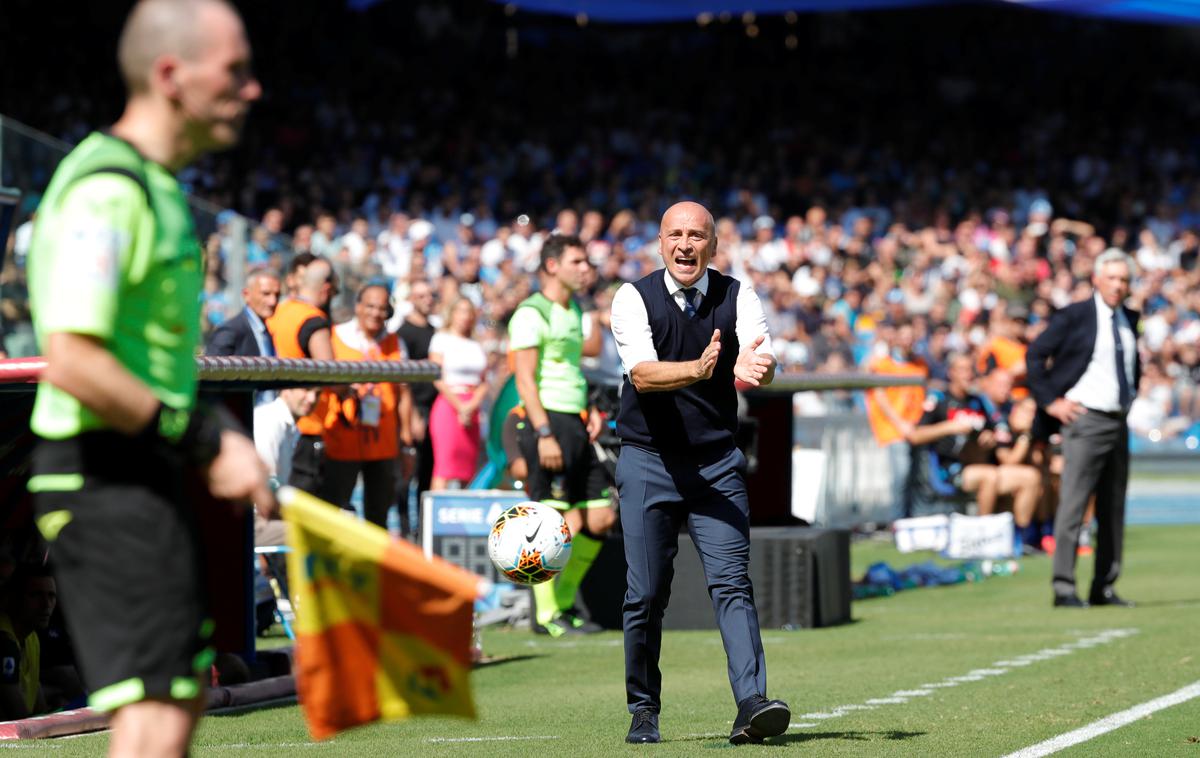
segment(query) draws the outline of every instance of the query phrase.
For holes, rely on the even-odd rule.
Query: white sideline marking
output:
[[[1200,680],[1172,693],[1108,716],[1081,728],[1058,736],[1010,754],[1003,758],[1038,758],[1052,754],[1068,747],[1082,743],[1131,723],[1160,710],[1200,697]]]
[[[808,728],[818,726],[814,723],[801,722],[789,723],[789,728]]]
[[[425,741],[429,743],[464,743],[487,742],[512,741],[555,740],[560,738],[557,736],[486,736],[484,737],[473,737],[451,738],[435,737],[427,738]]]
[[[943,681],[920,684],[918,689],[894,691],[891,696],[868,699],[864,704],[842,705],[824,712],[804,713],[797,718],[822,721],[841,717],[852,711],[874,709],[884,705],[905,704],[912,698],[928,696],[938,689],[955,687],[962,683],[981,681],[988,677],[1004,675],[1012,669],[1001,666],[1025,666],[1037,661],[1049,660],[1060,656],[1069,655],[1077,650],[1111,642],[1137,633],[1137,629],[1111,629],[1086,637],[1082,637],[1054,648],[1045,648],[1036,653],[994,663],[992,668],[982,668],[974,669],[964,675],[946,677]],[[791,724],[792,728],[803,728],[805,724]],[[1078,632],[1082,635],[1088,632]]]

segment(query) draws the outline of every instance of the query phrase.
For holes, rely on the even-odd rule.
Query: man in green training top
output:
[[[184,755],[204,704],[202,685],[213,656],[208,640],[213,630],[203,599],[202,555],[193,507],[184,489],[187,470],[196,470],[214,496],[233,500],[253,499],[263,515],[274,515],[275,505],[253,443],[215,412],[198,405],[195,357],[199,343],[202,258],[189,207],[174,174],[202,153],[235,145],[249,106],[262,92],[250,69],[250,51],[239,14],[223,0],[142,0],[127,19],[118,44],[119,65],[129,93],[125,110],[109,133],[92,133],[61,162],[41,202],[28,263],[34,324],[47,364],[38,389],[31,427],[39,437],[29,488],[34,493],[38,526],[49,543],[69,626],[93,708],[113,711],[110,751],[112,755]]]
[[[527,418],[519,439],[528,468],[527,491],[530,498],[562,510],[573,536],[571,559],[558,577],[533,587],[535,628],[555,636],[600,631],[598,626],[581,618],[575,610],[575,596],[586,573],[602,546],[601,540],[615,522],[607,476],[592,445],[602,429],[603,418],[594,408],[589,411],[586,381],[580,367],[583,345],[582,312],[571,296],[582,286],[590,266],[583,244],[577,237],[558,235],[549,237],[541,251],[540,291],[520,303],[509,323],[509,349],[513,356],[516,384]]]

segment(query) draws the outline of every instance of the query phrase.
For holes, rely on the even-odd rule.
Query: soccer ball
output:
[[[553,508],[536,502],[528,501],[516,505],[501,513],[492,527],[488,542],[489,556],[499,572],[511,581],[521,584],[537,584],[552,578],[566,566],[571,552],[571,533],[563,517]]]

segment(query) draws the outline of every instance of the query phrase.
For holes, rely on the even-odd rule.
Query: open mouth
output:
[[[690,273],[695,271],[697,267],[697,259],[693,257],[681,256],[676,256],[674,259],[676,266],[680,273]]]

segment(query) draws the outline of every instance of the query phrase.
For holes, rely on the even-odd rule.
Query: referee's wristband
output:
[[[163,443],[180,453],[188,463],[204,467],[219,454],[223,426],[218,416],[206,407],[198,405],[191,411],[173,408],[160,403],[150,421],[138,436],[144,440]]]

